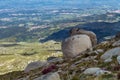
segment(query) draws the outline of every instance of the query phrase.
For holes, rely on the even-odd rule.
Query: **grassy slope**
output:
[[[108,63],[104,63],[104,61],[100,59],[101,55],[105,53],[108,50],[114,48],[112,45],[114,42],[114,40],[111,40],[106,43],[102,43],[98,44],[93,50],[95,50],[91,53],[92,52],[87,51],[83,54],[79,55],[75,58],[68,59],[70,60],[65,59],[61,62],[56,62],[53,64],[57,66],[57,69],[55,69],[55,72],[59,70],[62,70],[62,72],[60,72],[60,74],[61,80],[117,80],[117,76],[120,72],[119,73],[120,67],[116,59],[116,57],[113,57],[113,61]],[[46,68],[42,67],[44,68],[40,68],[30,71],[29,73],[25,73],[22,71],[17,71],[13,72],[3,75],[0,76],[0,80],[15,80],[19,78],[19,79],[22,78],[27,78],[25,77],[29,76],[29,79],[32,80],[42,75],[41,71]],[[112,74],[106,74],[99,76],[87,75],[82,74],[85,69],[89,68],[91,67],[101,67],[99,68],[104,69],[112,72]],[[94,51],[95,51],[98,49],[102,49],[105,51],[98,54],[95,53]],[[49,43],[46,43],[43,45],[47,45]],[[80,61],[83,60],[85,61]],[[53,42],[49,42],[51,43]],[[49,44],[51,45],[53,44]],[[92,54],[89,54],[90,53]],[[26,58],[27,60],[27,57]],[[93,58],[90,58],[91,57]],[[116,68],[117,67],[119,68]]]
[[[60,43],[56,44],[55,43],[54,41],[49,41],[51,42],[47,42],[43,44],[41,43],[23,43],[25,42],[17,43],[1,42],[0,43],[0,74],[3,74],[9,72],[23,70],[27,64],[33,61],[40,60],[44,60],[48,57],[53,55],[54,56],[58,56],[61,54],[56,54],[56,51],[53,50],[60,50]],[[17,45],[12,45],[12,44],[16,44]]]

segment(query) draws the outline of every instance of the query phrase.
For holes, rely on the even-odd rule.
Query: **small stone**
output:
[[[97,50],[88,52],[88,54],[95,54],[93,55],[100,54],[96,51]]]
[[[107,63],[112,61],[112,59],[110,58],[108,59],[107,59],[103,62],[106,62]]]
[[[96,74],[97,71],[102,70],[100,68],[96,67],[92,68],[89,68],[84,71],[83,74],[88,74],[88,75],[92,74],[92,75]]]
[[[95,75],[98,76],[105,74],[111,74],[111,72],[109,71],[104,70],[100,70],[98,71],[97,71]]]
[[[105,60],[110,59],[114,56],[119,56],[120,54],[120,47],[116,47],[116,48],[111,49],[105,52],[101,57],[101,59]]]
[[[120,40],[115,42],[111,45],[115,47],[116,46],[120,46]]]
[[[97,49],[96,51],[99,53],[103,53],[105,51],[102,49]]]
[[[119,57],[118,55],[117,60],[120,65],[120,56]]]
[[[103,38],[106,40],[110,40],[116,37],[114,36],[107,36]]]
[[[50,63],[61,62],[63,62],[63,59],[58,57],[50,57],[46,60]]]
[[[94,68],[90,68],[86,69],[83,73],[88,75],[92,75],[99,76],[105,74],[111,74],[111,72],[109,71],[103,70],[99,68],[95,67]]]
[[[55,73],[49,73],[45,75],[42,75],[42,76],[35,79],[33,80],[61,80],[59,75],[56,71]]]
[[[110,42],[106,41],[101,42],[102,45],[108,44]]]

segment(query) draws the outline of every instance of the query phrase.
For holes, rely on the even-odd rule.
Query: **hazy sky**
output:
[[[69,6],[70,7],[74,7],[89,6],[87,7],[96,5],[100,6],[98,5],[112,5],[116,6],[120,5],[120,0],[0,0],[0,8],[16,8],[27,7],[25,8],[30,7],[31,9],[31,7],[35,8],[33,7],[46,7],[44,6],[53,7],[64,7]]]

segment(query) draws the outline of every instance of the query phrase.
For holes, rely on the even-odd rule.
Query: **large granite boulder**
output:
[[[97,38],[95,33],[91,31],[84,30],[79,28],[74,28],[70,30],[70,34],[71,36],[80,34],[84,34],[89,36],[92,42],[92,46],[95,46],[97,43]]]
[[[62,49],[63,55],[65,58],[69,58],[74,57],[81,53],[82,52],[89,49],[90,51],[92,48],[92,44],[90,39],[89,36],[82,34],[80,35],[76,35],[66,38],[62,43]]]

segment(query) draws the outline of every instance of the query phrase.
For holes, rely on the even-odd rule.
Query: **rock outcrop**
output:
[[[91,41],[89,37],[89,36],[82,34],[80,35],[75,35],[70,37],[66,39],[62,42],[62,51],[65,58],[69,58],[77,56],[79,54],[84,51],[88,49],[91,49],[92,47]]]
[[[89,36],[92,42],[92,46],[98,45],[97,44],[97,38],[95,33],[91,31],[84,30],[79,28],[74,28],[70,30],[70,34],[71,36],[76,35],[84,34]]]

